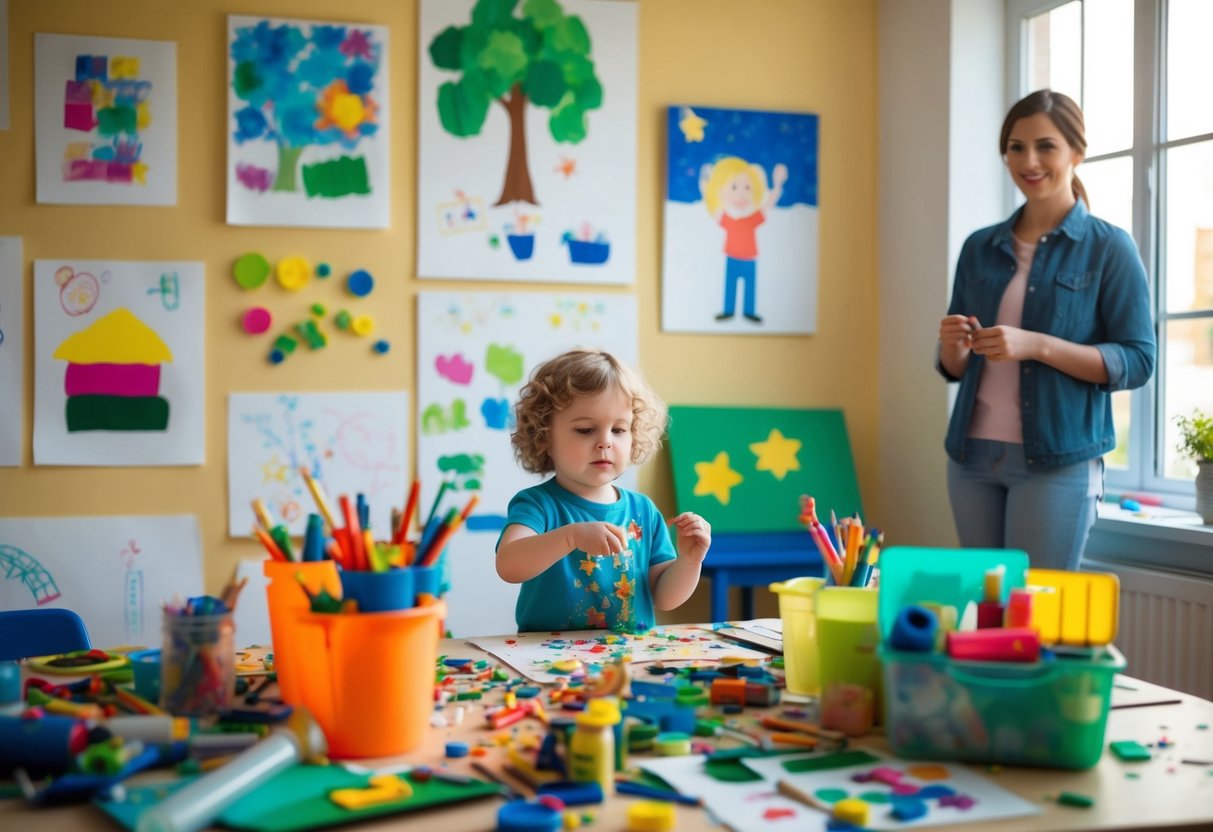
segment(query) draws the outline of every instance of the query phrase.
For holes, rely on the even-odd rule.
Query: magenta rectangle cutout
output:
[[[90,395],[103,395],[129,397],[157,396],[161,365],[119,364],[100,363],[96,364],[68,364],[65,380],[65,391],[67,396]]]

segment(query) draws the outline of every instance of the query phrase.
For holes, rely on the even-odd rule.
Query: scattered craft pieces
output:
[[[312,267],[309,261],[302,257],[297,256],[285,258],[277,264],[275,272],[278,283],[283,288],[289,291],[297,291],[308,283],[312,275]]]
[[[270,273],[270,264],[266,257],[259,253],[251,252],[243,255],[237,259],[233,265],[233,276],[238,286],[247,291],[258,288],[266,282]]]
[[[1149,750],[1146,746],[1131,740],[1113,741],[1110,745],[1111,751],[1120,759],[1126,761],[1142,761],[1151,759],[1151,755]]]
[[[394,775],[371,776],[368,787],[339,789],[330,792],[329,797],[331,801],[348,810],[355,811],[369,807],[405,799],[413,796],[413,789],[408,782]]]
[[[272,324],[272,316],[269,310],[264,307],[254,307],[247,310],[242,319],[242,326],[246,333],[251,334],[260,334],[266,332]]]
[[[1091,808],[1095,802],[1093,798],[1082,794],[1063,791],[1057,796],[1057,802],[1062,805],[1080,808]]]
[[[372,292],[374,285],[373,276],[367,270],[361,269],[352,273],[348,276],[346,286],[348,291],[353,295],[357,297],[364,297],[368,295]]]

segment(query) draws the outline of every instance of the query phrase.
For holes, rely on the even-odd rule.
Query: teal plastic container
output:
[[[982,600],[985,572],[1001,564],[1004,568],[1004,598],[1009,589],[1023,586],[1029,558],[1019,550],[977,550],[894,547],[880,554],[879,620],[882,642],[879,652],[884,674],[885,727],[890,748],[900,757],[1073,769],[1094,767],[1102,753],[1114,675],[1126,668],[1125,658],[1112,646],[1090,650],[1080,656],[1047,653],[1035,663],[956,661],[944,654],[897,651],[887,647],[887,636],[899,610],[907,604],[929,601],[956,606],[960,616],[968,603]]]

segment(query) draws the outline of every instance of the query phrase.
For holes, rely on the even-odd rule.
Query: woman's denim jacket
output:
[[[1020,361],[1020,392],[1024,453],[1028,465],[1046,469],[1096,458],[1115,447],[1110,393],[1145,385],[1154,370],[1156,344],[1146,274],[1132,238],[1124,230],[1090,215],[1081,198],[1058,227],[1038,241],[1025,292],[1022,329],[1046,333],[1075,343],[1096,346],[1103,358],[1109,380],[1104,385],[1082,381],[1036,361]],[[1016,270],[1012,231],[1023,207],[1004,222],[975,232],[966,240],[959,258],[948,314],[974,315],[983,326],[993,326],[1004,291]],[[964,462],[965,441],[985,357],[972,354],[962,377],[945,442],[948,455],[957,462]],[[956,380],[937,362],[937,368],[950,382]]]

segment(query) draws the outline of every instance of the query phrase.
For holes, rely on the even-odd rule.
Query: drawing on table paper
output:
[[[87,261],[40,260],[35,262],[35,460],[36,464],[141,465],[201,464],[204,458],[204,283],[201,263],[177,262]]]
[[[37,145],[37,202],[45,203],[176,205],[176,44],[168,42],[37,33],[35,37],[35,98]]]
[[[228,18],[229,123],[227,222],[238,225],[259,225],[387,228],[389,223],[389,92],[388,29],[382,26],[312,22],[233,15]]]
[[[818,255],[818,116],[809,114],[681,106],[667,108],[667,191],[664,212],[662,326],[665,331],[704,332],[715,334],[809,334],[816,330]]]
[[[0,610],[64,608],[77,612],[83,619],[92,644],[102,647],[146,643],[158,625],[161,605],[177,596],[186,597],[203,593],[202,552],[197,518],[191,515],[161,515],[153,516],[61,516],[28,518],[0,517],[0,574],[9,580],[0,580]]]
[[[255,499],[262,499],[276,519],[297,535],[304,534],[308,513],[318,511],[300,470],[305,468],[334,502],[340,494],[364,494],[370,506],[372,530],[380,540],[389,535],[391,507],[401,507],[408,488],[408,409],[406,393],[286,393],[230,394],[228,408],[229,535],[248,536],[253,519],[249,504]]]
[[[419,95],[418,274],[423,277],[632,283],[635,256],[636,4],[570,0],[501,5],[494,0],[422,0],[419,30]]]

